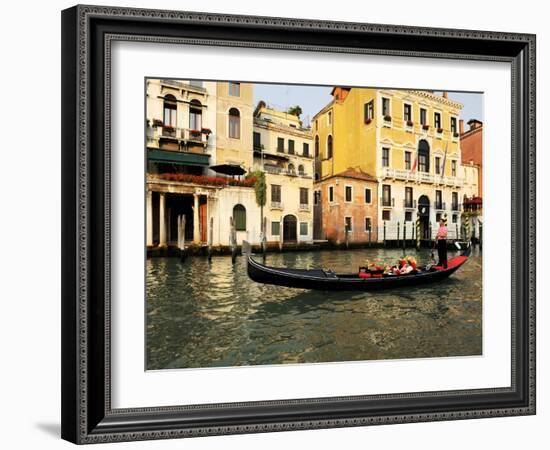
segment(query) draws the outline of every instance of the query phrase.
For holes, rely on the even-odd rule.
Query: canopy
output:
[[[221,164],[219,165],[210,166],[209,168],[213,170],[218,173],[228,175],[244,175],[247,171],[240,166],[235,164]]]

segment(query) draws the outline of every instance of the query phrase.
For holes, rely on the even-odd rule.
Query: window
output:
[[[456,177],[456,161],[454,160],[452,161],[451,162],[451,175],[454,177]]]
[[[348,216],[346,217],[345,218],[345,231],[350,232],[352,231],[352,218]]]
[[[435,208],[438,209],[443,209],[442,206],[442,191],[440,190],[436,190],[435,193]]]
[[[327,115],[327,121],[328,125],[331,125],[332,123],[332,111],[329,111]]]
[[[458,221],[458,216],[457,214],[453,214],[452,217],[452,223],[457,223]]]
[[[316,205],[320,204],[321,200],[321,191],[315,191],[314,194],[314,204]]]
[[[441,114],[442,113],[436,112],[434,114],[434,127],[437,129],[441,129]]]
[[[233,210],[233,214],[234,226],[236,231],[246,231],[246,210],[244,206],[240,204],[238,204],[234,206]]]
[[[453,134],[453,135],[457,133],[457,121],[456,117],[451,117],[450,121],[450,125],[451,131]]]
[[[295,168],[293,164],[289,164],[288,167],[288,173],[292,175],[295,175]]]
[[[392,206],[391,203],[391,186],[389,185],[383,185],[382,188],[382,205],[385,206]]]
[[[308,234],[308,223],[306,222],[300,222],[300,235],[303,236],[307,236]]]
[[[271,235],[275,236],[279,236],[280,234],[280,222],[278,221],[272,221],[271,224]]]
[[[333,157],[333,140],[332,135],[329,135],[327,139],[327,158],[329,159]]]
[[[382,220],[385,221],[390,221],[391,219],[391,215],[389,210],[383,210],[382,213]]]
[[[275,203],[280,203],[281,201],[281,186],[279,185],[271,185],[271,201]]]
[[[442,217],[441,213],[436,213],[436,222],[440,223],[439,222],[441,221],[441,217]]]
[[[281,137],[277,138],[277,151],[280,152],[284,152],[284,138],[279,138]]]
[[[370,123],[374,117],[374,101],[372,100],[369,102],[364,104],[364,122],[366,123]]]
[[[389,157],[390,149],[388,148],[382,148],[382,167],[389,167]]]
[[[406,211],[405,214],[405,221],[408,222],[412,222],[412,211]]]
[[[430,152],[429,145],[426,140],[420,140],[418,148],[418,171],[423,172],[429,173],[429,154]]]
[[[290,154],[294,154],[295,152],[295,141],[290,139],[288,141],[288,153]]]
[[[456,192],[452,192],[452,209],[456,211],[457,209],[458,211],[458,193]]]
[[[408,122],[412,122],[412,106],[409,104],[404,103],[404,120]]]
[[[192,100],[190,105],[189,126],[191,130],[201,131],[202,127],[202,107],[201,103],[197,100]]]
[[[435,166],[435,172],[436,174],[440,174],[441,172],[441,158],[439,157],[435,157],[435,162],[434,160]]]
[[[371,202],[371,189],[367,188],[365,190],[365,203],[370,204]]]
[[[319,137],[320,136],[316,135],[315,140],[315,157],[318,158],[319,156]]]
[[[166,95],[164,99],[164,112],[163,123],[165,126],[176,127],[177,105],[175,97],[171,95]]]
[[[232,96],[240,96],[240,83],[236,82],[229,82],[229,95]]]
[[[405,207],[410,208],[414,207],[413,206],[413,188],[411,187],[405,187]]]
[[[420,108],[420,121],[421,125],[427,125],[427,110],[424,108]]]
[[[328,191],[329,202],[334,202],[334,188],[333,186],[329,186]]]
[[[309,143],[303,143],[303,156],[309,157]]]
[[[404,155],[405,157],[405,170],[411,170],[411,152],[406,150]]]
[[[345,201],[348,202],[352,202],[352,186],[345,186]]]
[[[307,188],[300,188],[300,205],[308,205],[309,203],[309,189]]]
[[[390,99],[388,98],[383,97],[382,100],[382,116],[385,117],[389,117],[390,115]]]
[[[365,231],[367,231],[367,232],[372,230],[372,224],[371,219],[370,217],[366,217],[365,220]]]
[[[231,108],[229,111],[229,138],[240,139],[240,114],[239,110],[235,108]]]
[[[304,167],[303,165],[299,165],[298,167],[298,171],[299,175],[305,175]]]
[[[253,132],[253,146],[254,150],[261,150],[261,134],[258,132]]]

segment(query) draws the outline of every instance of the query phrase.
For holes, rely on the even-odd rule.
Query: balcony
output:
[[[399,180],[420,183],[425,183],[458,187],[462,187],[465,181],[461,178],[455,177],[443,177],[439,175],[435,175],[425,172],[397,169],[385,167],[382,174],[383,178],[389,178],[395,180]]]
[[[163,79],[159,81],[163,85],[175,88],[188,90],[201,93],[206,93],[207,91],[204,87],[187,83],[182,82],[180,81]]]
[[[271,209],[275,209],[282,210],[282,203],[279,201],[271,201],[270,206]]]
[[[458,203],[452,203],[451,206],[451,210],[454,211],[460,211],[460,208],[462,206]]]
[[[416,200],[408,199],[404,199],[403,203],[403,207],[406,209],[416,209],[417,205],[417,201]]]
[[[208,134],[204,133],[200,130],[194,130],[186,128],[182,128],[170,127],[163,126],[161,127],[154,127],[153,131],[152,138],[174,140],[187,142],[200,145],[207,146],[208,144]]]
[[[206,167],[209,165],[209,161],[210,155],[191,152],[153,148],[148,148],[148,162],[167,163],[183,165],[201,166]]]
[[[300,203],[299,208],[300,211],[310,211],[310,205],[308,204]]]
[[[436,201],[434,206],[435,210],[442,211],[446,210],[446,204],[447,203],[439,201],[441,202]]]
[[[387,198],[382,197],[381,199],[380,197],[380,206],[387,207],[394,207],[395,205],[395,197]]]

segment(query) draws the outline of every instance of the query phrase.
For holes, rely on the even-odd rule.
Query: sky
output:
[[[284,84],[254,84],[254,100],[256,105],[262,99],[270,106],[278,110],[287,110],[290,106],[299,105],[302,109],[303,113],[301,117],[305,125],[309,124],[312,117],[327,104],[332,100],[330,93],[332,86],[282,85]],[[459,118],[464,120],[466,124],[472,117],[483,121],[483,95],[479,93],[473,93],[455,92],[449,91],[449,98],[462,103],[464,107]],[[466,130],[469,128],[465,125]]]

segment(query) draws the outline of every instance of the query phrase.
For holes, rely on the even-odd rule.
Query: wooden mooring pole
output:
[[[213,217],[210,218],[209,231],[209,237],[208,242],[207,253],[208,261],[211,261],[212,257],[213,234],[213,221],[214,221]]]
[[[231,257],[232,263],[234,263],[236,259],[237,254],[236,247],[236,234],[233,217],[230,217],[230,237]]]
[[[416,226],[416,250],[419,251],[420,247],[420,215],[417,211]]]
[[[182,262],[186,260],[187,256],[187,251],[185,247],[185,233],[186,219],[185,215],[178,215],[177,220],[177,245],[179,250],[180,258]]]

